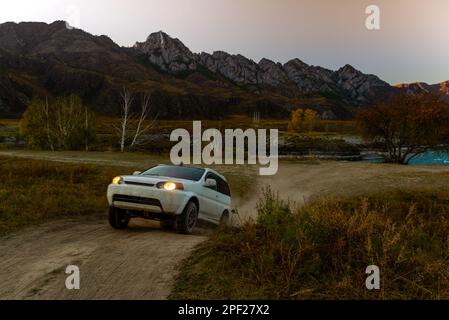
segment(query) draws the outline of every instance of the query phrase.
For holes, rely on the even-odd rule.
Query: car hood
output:
[[[150,185],[155,185],[160,182],[165,182],[169,181],[174,182],[179,182],[184,184],[193,183],[194,183],[194,181],[182,179],[168,177],[158,176],[144,176],[130,175],[128,176],[122,176],[126,184],[127,183],[133,183],[152,186]]]

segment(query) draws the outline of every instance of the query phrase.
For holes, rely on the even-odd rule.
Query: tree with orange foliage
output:
[[[302,121],[303,110],[301,109],[295,109],[297,110],[293,110],[291,114],[291,119],[289,123],[288,124],[288,131],[290,132],[294,132],[298,130],[300,128]]]
[[[398,94],[389,101],[385,103],[380,103],[361,112],[357,115],[357,120],[365,138],[372,142],[381,146],[386,153],[385,162],[407,164],[415,157],[428,151],[445,151],[449,150],[449,104],[443,101],[440,96],[428,94],[422,95],[416,95]]]
[[[291,120],[288,125],[288,132],[297,132],[308,131],[308,132],[312,131],[315,125],[317,117],[316,111],[309,109],[297,109],[292,112]]]
[[[314,128],[316,123],[317,116],[317,112],[313,110],[309,109],[306,109],[304,112],[303,120],[304,128],[309,132],[313,131]]]

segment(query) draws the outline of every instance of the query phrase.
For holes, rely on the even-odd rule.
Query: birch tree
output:
[[[134,100],[134,96],[133,95],[128,89],[124,88],[122,89],[121,96],[122,103],[121,106],[121,111],[122,111],[120,127],[120,152],[124,152],[128,132],[128,128],[130,121],[131,116],[132,118],[131,111],[131,107]]]
[[[144,122],[150,118],[151,107],[150,100],[150,95],[148,94],[144,94],[142,101],[140,113],[137,123],[137,126],[135,132],[134,137],[131,143],[131,147],[133,147],[141,143],[141,137],[149,130],[154,127],[155,121],[157,117],[156,117],[149,123],[145,126],[144,127]]]
[[[135,147],[145,142],[144,136],[150,129],[154,127],[157,116],[151,119],[151,103],[149,94],[144,94],[141,101],[140,109],[136,114],[131,111],[134,100],[134,95],[128,89],[124,88],[121,93],[121,113],[120,124],[117,128],[120,137],[119,141],[120,145],[120,151],[124,152],[127,146],[131,147]],[[151,121],[148,124],[147,121]]]

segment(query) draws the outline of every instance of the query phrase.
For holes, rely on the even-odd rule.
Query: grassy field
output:
[[[447,190],[398,190],[387,193],[375,193],[362,196],[320,199],[301,207],[282,201],[268,189],[259,203],[259,214],[256,222],[220,231],[199,247],[190,258],[182,264],[175,288],[171,296],[172,299],[449,299],[449,194]],[[373,264],[379,266],[381,273],[381,290],[368,291],[365,286],[366,267]]]
[[[70,164],[36,160],[0,157],[0,236],[17,230],[25,226],[39,224],[55,219],[89,217],[97,218],[106,215],[108,206],[105,194],[107,186],[113,177],[125,170],[121,167]]]

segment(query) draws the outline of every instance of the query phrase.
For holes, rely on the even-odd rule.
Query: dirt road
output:
[[[160,230],[157,223],[138,221],[138,224],[131,222],[130,229],[123,231],[115,231],[104,222],[80,222],[54,222],[40,227],[27,229],[14,236],[0,240],[0,299],[165,299],[169,294],[176,274],[175,267],[183,259],[188,256],[194,246],[204,240],[204,236],[186,236]],[[65,286],[65,270],[68,265],[77,265],[80,270],[80,290],[68,290]]]
[[[430,188],[446,188],[449,184],[449,166],[409,166],[389,164],[373,164],[369,163],[336,161],[306,162],[283,161],[279,163],[279,171],[275,176],[257,177],[256,182],[258,186],[255,190],[260,190],[262,186],[268,186],[283,199],[301,205],[305,202],[321,196],[344,196],[386,191],[399,188],[423,189]],[[255,217],[256,212],[255,207],[260,194],[254,193],[250,198],[238,202],[238,209],[243,219],[250,217]]]

